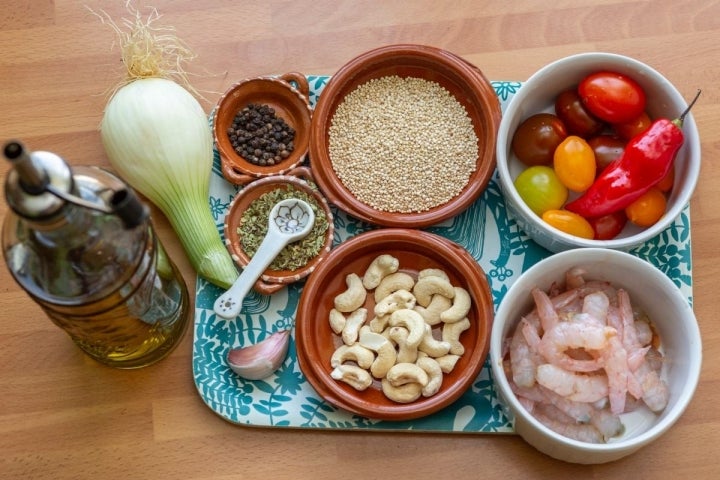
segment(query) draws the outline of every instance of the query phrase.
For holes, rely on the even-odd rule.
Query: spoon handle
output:
[[[273,230],[269,230],[260,245],[257,251],[234,284],[224,293],[217,298],[213,308],[216,314],[224,318],[234,318],[239,314],[245,297],[262,273],[285,246],[289,243],[289,239],[285,236],[276,234]]]

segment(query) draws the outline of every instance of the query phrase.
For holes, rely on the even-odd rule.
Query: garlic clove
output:
[[[228,353],[227,358],[227,362],[230,368],[238,375],[243,378],[251,380],[258,380],[266,378],[276,371],[282,364],[286,357],[289,345],[290,335],[290,330],[282,330],[274,333],[262,341],[255,344],[240,348],[231,349]]]

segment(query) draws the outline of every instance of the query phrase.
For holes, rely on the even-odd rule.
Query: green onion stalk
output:
[[[155,205],[164,213],[177,235],[196,273],[208,281],[223,288],[228,288],[238,276],[236,267],[222,240],[209,204],[209,184],[213,159],[213,138],[207,117],[196,97],[172,78],[180,78],[189,86],[180,64],[192,56],[189,51],[168,29],[155,29],[151,25],[158,17],[156,12],[144,22],[136,11],[134,21],[124,21],[131,31],[125,34],[109,17],[98,15],[103,21],[107,20],[119,36],[127,79],[115,90],[106,106],[100,129],[103,145],[111,165],[123,179]]]

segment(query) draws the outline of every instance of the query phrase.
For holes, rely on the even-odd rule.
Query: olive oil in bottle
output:
[[[182,276],[167,256],[155,234],[147,208],[127,185],[109,172],[96,167],[69,167],[62,158],[49,152],[27,152],[19,142],[9,142],[4,149],[4,155],[13,165],[6,178],[5,189],[6,199],[11,209],[4,220],[2,232],[3,253],[8,267],[15,280],[58,326],[88,355],[99,362],[116,368],[136,368],[149,365],[165,357],[177,344],[186,330],[190,310],[188,292]]]

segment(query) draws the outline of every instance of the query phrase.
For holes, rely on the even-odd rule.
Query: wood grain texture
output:
[[[490,80],[523,80],[548,62],[573,53],[600,50],[634,56],[661,71],[688,98],[700,87],[704,93],[693,112],[699,127],[703,151],[702,175],[691,204],[695,311],[703,334],[704,358],[701,381],[689,409],[667,435],[629,458],[607,465],[585,467],[557,462],[535,451],[517,436],[305,431],[237,427],[223,421],[204,405],[194,387],[191,369],[192,329],[171,356],[154,366],[136,371],[116,371],[89,361],[16,285],[5,268],[0,269],[0,478],[42,478],[65,479],[106,478],[190,479],[381,478],[590,478],[708,479],[720,476],[720,300],[716,283],[720,273],[720,129],[720,2],[708,0],[595,0],[573,0],[496,2],[472,0],[293,0],[147,0],[198,55],[192,65],[194,86],[206,96],[203,106],[209,111],[225,89],[242,78],[296,70],[308,74],[331,74],[358,53],[381,45],[404,42],[434,45],[453,51],[479,66]],[[123,0],[0,0],[0,141],[18,137],[32,148],[56,152],[75,164],[109,165],[99,139],[98,127],[107,95],[122,75],[114,33],[86,8],[104,10],[116,20],[126,15]],[[154,210],[155,223],[164,244],[192,287],[196,278],[166,219]],[[0,174],[4,179],[8,166],[1,163]],[[0,215],[4,216],[8,208],[1,202]]]

